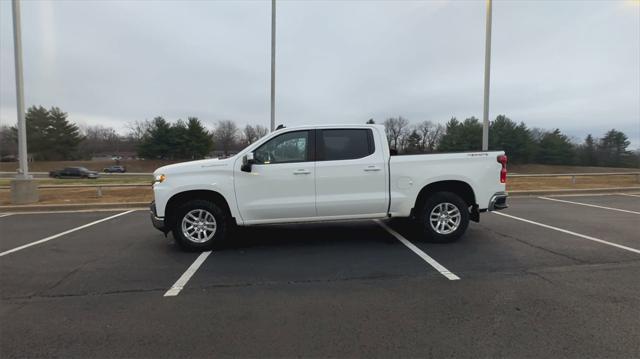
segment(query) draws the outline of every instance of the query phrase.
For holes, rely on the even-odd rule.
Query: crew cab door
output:
[[[376,142],[371,128],[342,128],[340,129],[325,129],[317,130],[316,195],[316,206],[319,217],[385,215],[388,205],[388,190],[387,186],[385,162],[381,144]]]
[[[315,140],[314,132],[310,130],[285,132],[269,140],[253,151],[255,161],[251,168],[251,172],[241,171],[238,162],[235,167],[234,176],[236,195],[239,210],[244,221],[248,224],[257,224],[263,222],[283,221],[312,218],[316,216],[315,199],[315,170],[314,166]]]

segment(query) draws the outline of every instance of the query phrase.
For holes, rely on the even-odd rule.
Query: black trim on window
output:
[[[350,160],[364,158],[369,156],[375,153],[375,144],[373,136],[373,132],[371,129],[363,128],[328,128],[324,129],[320,129],[316,130],[317,134],[315,135],[316,145],[316,161],[325,161],[346,160]],[[366,131],[366,135],[367,147],[368,152],[365,156],[337,159],[326,159],[326,153],[323,132],[326,131]]]
[[[373,135],[373,131],[370,129],[368,129],[367,132],[367,137],[369,148],[369,154],[373,154],[375,151],[375,145]]]
[[[317,130],[308,130],[309,134],[308,135],[309,142],[307,148],[307,161],[316,161],[317,155],[316,153],[317,149]]]

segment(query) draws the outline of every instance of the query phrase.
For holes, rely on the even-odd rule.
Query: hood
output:
[[[169,165],[161,167],[155,170],[153,174],[165,174],[165,175],[181,173],[186,173],[210,171],[219,168],[227,168],[233,165],[236,156],[224,159],[208,159],[184,162]]]

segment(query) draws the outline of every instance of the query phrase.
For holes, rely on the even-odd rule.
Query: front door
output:
[[[254,150],[255,164],[252,165],[251,172],[234,171],[237,202],[243,219],[248,224],[255,224],[277,220],[288,221],[299,219],[303,220],[316,216],[315,199],[315,171],[313,158],[314,150],[314,132],[307,130],[285,132],[275,137]]]

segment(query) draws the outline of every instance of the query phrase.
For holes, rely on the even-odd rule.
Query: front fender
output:
[[[223,174],[214,174],[213,173],[199,173],[181,174],[173,178],[170,175],[165,182],[154,185],[154,198],[158,217],[165,217],[166,205],[172,197],[180,193],[196,190],[212,191],[218,193],[226,200],[232,215],[238,221],[242,221],[237,209],[235,193],[233,189],[233,179],[231,172]]]

